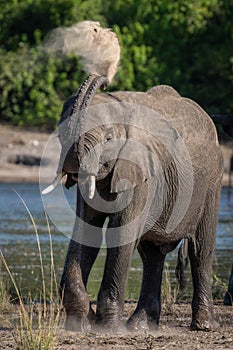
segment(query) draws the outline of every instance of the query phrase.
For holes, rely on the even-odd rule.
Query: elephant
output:
[[[128,331],[153,331],[158,328],[161,310],[161,286],[164,263],[167,254],[173,250],[183,238],[187,238],[193,283],[192,316],[191,329],[208,331],[217,329],[217,323],[214,318],[211,288],[212,262],[215,245],[215,238],[223,168],[223,160],[217,137],[216,129],[211,119],[199,105],[190,99],[182,97],[175,89],[166,85],[154,86],[146,92],[120,91],[110,92],[96,91],[105,89],[109,83],[108,72],[104,73],[101,64],[101,75],[97,72],[91,73],[78,89],[64,104],[59,124],[59,138],[61,145],[61,151],[56,178],[50,186],[44,190],[44,195],[55,187],[62,177],[66,177],[65,188],[77,185],[77,204],[73,235],[70,241],[61,280],[62,299],[66,312],[66,328],[75,331],[85,332],[98,325],[110,332],[119,333],[126,326],[122,323],[126,282],[133,254],[137,248],[143,264],[143,274],[139,299],[135,310],[126,323]],[[101,285],[98,293],[96,311],[92,309],[86,288],[90,272],[98,254],[103,240],[106,246],[106,258]],[[107,229],[103,238],[103,225]]]
[[[232,263],[232,267],[230,276],[228,285],[228,289],[225,295],[224,300],[224,305],[231,306],[232,306],[233,302],[233,265]]]
[[[197,330],[216,329],[216,324],[214,320],[211,297],[211,270],[215,241],[215,235],[223,166],[222,154],[216,141],[216,130],[209,116],[194,102],[179,95],[173,88],[166,86],[157,86],[145,93],[133,92],[95,93],[94,83],[103,84],[103,77],[90,76],[85,83],[93,93],[82,96],[83,87],[79,89],[76,104],[83,98],[85,103],[84,115],[69,114],[72,109],[74,97],[65,104],[61,120],[69,123],[60,132],[62,147],[59,170],[67,174],[66,187],[69,188],[81,179],[96,178],[96,191],[91,184],[81,182],[77,190],[77,217],[82,219],[85,224],[75,225],[74,234],[69,246],[60,288],[64,291],[63,302],[67,313],[66,328],[85,331],[89,329],[91,319],[96,318],[97,322],[114,331],[120,329],[123,311],[124,291],[132,255],[137,247],[143,263],[143,277],[140,296],[136,310],[126,323],[129,330],[152,329],[158,327],[161,308],[161,284],[163,267],[166,254],[175,248],[182,238],[189,237],[189,253],[192,272],[194,291],[192,305],[192,329]],[[118,113],[122,113],[124,118],[132,118],[135,111],[126,107],[131,105],[148,109],[154,118],[153,128],[158,127],[160,132],[172,126],[172,133],[168,135],[174,138],[174,145],[181,135],[190,156],[193,175],[192,191],[189,205],[182,219],[175,228],[169,231],[166,227],[172,214],[177,196],[178,171],[176,166],[161,141],[126,121],[118,123]],[[96,258],[102,241],[102,228],[107,217],[109,218],[106,237],[107,255],[103,278],[98,296],[96,316],[91,308],[86,289],[89,273]],[[97,110],[97,116],[102,117],[98,112],[98,106],[105,111],[104,120],[95,128],[90,127],[82,134],[78,135],[81,118],[89,119],[88,110]],[[166,187],[161,210],[155,222],[150,225],[157,207],[161,205],[153,196],[147,204],[148,189],[156,194],[163,191],[160,186]],[[110,212],[91,203],[98,195],[110,204],[115,203],[115,211]],[[140,153],[131,157],[132,147],[126,146],[129,136],[144,146]],[[89,162],[85,162],[88,154],[98,145]],[[158,118],[158,114],[166,117],[169,126]],[[115,142],[114,138],[124,138],[124,144]],[[158,164],[152,162],[150,152],[154,154]],[[126,243],[124,238],[127,234],[133,236]],[[140,159],[141,170],[136,162],[137,155]],[[124,147],[127,148],[127,160],[125,160]],[[129,226],[132,232],[128,232],[127,224],[136,221]],[[85,191],[90,195],[85,202]],[[111,228],[115,236],[111,237]],[[126,178],[126,183],[120,184]],[[116,244],[111,244],[115,238]],[[64,139],[68,133],[68,140]],[[66,143],[72,146],[66,147]]]

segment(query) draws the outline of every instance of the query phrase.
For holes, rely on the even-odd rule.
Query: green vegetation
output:
[[[85,76],[76,57],[63,58],[47,56],[40,48],[43,38],[48,31],[59,26],[68,26],[87,19],[100,21],[103,25],[112,26],[118,35],[122,46],[121,64],[119,72],[111,89],[145,90],[156,84],[171,84],[182,94],[195,100],[210,113],[233,113],[233,29],[232,23],[233,11],[233,0],[138,0],[118,0],[114,2],[107,0],[98,0],[94,2],[87,0],[0,0],[1,11],[0,16],[0,121],[21,125],[35,125],[50,129],[55,127],[61,111],[62,103],[78,86]]]
[[[213,299],[223,300],[225,294],[228,288],[228,283],[222,279],[221,279],[217,276],[215,272],[213,272],[213,280],[212,287]]]

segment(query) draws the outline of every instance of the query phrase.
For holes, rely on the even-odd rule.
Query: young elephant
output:
[[[196,330],[212,330],[216,328],[213,312],[211,289],[211,275],[223,164],[214,124],[208,115],[194,102],[181,96],[170,86],[157,86],[146,92],[129,92],[97,93],[97,89],[107,87],[109,67],[107,63],[105,71],[96,69],[64,105],[59,127],[59,136],[62,147],[57,177],[51,186],[42,192],[46,193],[53,189],[62,176],[67,175],[66,186],[68,188],[77,183],[77,217],[67,255],[60,288],[64,291],[63,301],[67,314],[66,327],[73,330],[86,331],[90,329],[91,321],[95,320],[109,331],[117,332],[121,329],[124,300],[124,292],[131,260],[135,249],[139,251],[143,264],[143,276],[140,296],[136,309],[127,322],[127,327],[132,331],[154,329],[158,326],[161,307],[161,284],[164,261],[167,253],[173,250],[183,237],[189,237],[189,253],[193,282],[192,319],[191,329]],[[86,288],[89,274],[99,251],[103,237],[102,228],[108,218],[108,223],[105,238],[107,254],[103,276],[98,296],[96,315],[91,308]],[[102,29],[89,26],[95,35]],[[104,54],[104,48],[99,51]]]

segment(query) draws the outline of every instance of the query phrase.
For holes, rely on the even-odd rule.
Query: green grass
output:
[[[212,289],[213,299],[222,300],[224,300],[223,299],[228,287],[228,283],[219,278],[216,274],[216,273],[213,272],[212,279],[213,277]]]

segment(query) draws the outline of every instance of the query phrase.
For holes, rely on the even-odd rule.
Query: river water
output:
[[[9,267],[23,295],[28,295],[29,292],[36,297],[41,289],[41,272],[39,255],[35,230],[29,215],[18,194],[23,198],[33,217],[39,234],[41,248],[46,281],[49,286],[50,274],[50,250],[48,228],[45,216],[43,204],[41,199],[39,186],[36,184],[23,184],[0,184],[0,246]],[[217,234],[216,255],[214,263],[214,292],[216,296],[221,298],[225,291],[233,258],[233,192],[230,198],[228,188],[222,188]],[[53,223],[49,223],[52,235],[53,249],[57,279],[60,280],[67,248],[69,242],[69,238],[58,230]],[[142,270],[142,265],[138,253],[135,253],[130,270],[126,294],[126,299],[137,299],[140,289]],[[88,289],[91,299],[96,299],[98,289],[101,282],[106,251],[103,247],[100,252],[89,278]],[[57,198],[53,204],[59,219],[62,224],[62,232],[68,232],[71,230],[73,224],[59,205],[59,198]],[[175,286],[175,275],[174,270],[176,263],[177,253],[177,249],[167,255],[167,266],[173,286]],[[75,190],[66,191],[66,195],[71,206],[75,208]],[[190,272],[188,268],[187,273],[188,288],[186,294],[190,296],[191,288]],[[7,284],[9,279],[3,267],[0,266],[0,271]]]

